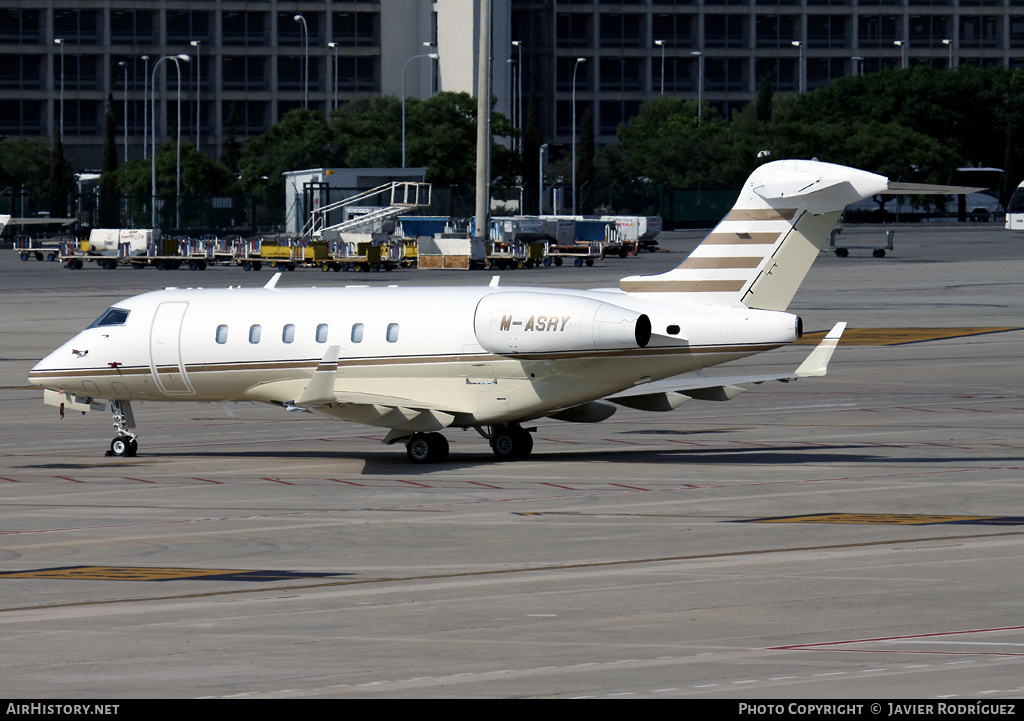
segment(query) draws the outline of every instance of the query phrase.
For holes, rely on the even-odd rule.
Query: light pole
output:
[[[335,42],[329,42],[328,47],[334,50],[333,82],[333,109],[337,111],[338,103],[338,50],[339,44]]]
[[[200,47],[201,41],[193,40],[189,44],[196,49],[196,61],[197,59],[196,70],[196,140],[195,147],[198,152],[200,145],[200,102],[201,86],[200,59]]]
[[[148,156],[148,135],[149,123],[148,112],[150,100],[149,97],[149,86],[148,55],[142,55],[141,58],[144,62],[144,95],[143,99],[144,117],[143,160]]]
[[[64,40],[59,38],[54,40],[54,43],[60,47],[60,83],[59,106],[59,141],[63,144],[64,126]]]
[[[861,56],[854,56],[851,58],[852,62],[853,76],[861,75],[862,65],[864,58]]]
[[[518,56],[516,69],[517,75],[516,81],[517,85],[517,90],[516,111],[515,124],[517,129],[522,130],[522,41],[512,41],[512,46],[516,48]],[[521,153],[523,144],[522,132],[518,140],[518,146]]]
[[[511,66],[510,81],[510,119],[513,125],[513,129],[516,129],[516,105],[515,101],[516,95],[516,60],[512,58],[506,60],[507,65]],[[516,139],[513,133],[512,142],[512,149],[515,153],[516,145]]]
[[[124,93],[124,117],[123,121],[124,129],[124,162],[127,163],[128,159],[128,63],[124,61],[119,61],[118,66],[124,69],[125,84]]]
[[[894,41],[894,46],[900,47],[901,51],[901,68],[906,69],[907,67],[907,59],[906,46],[905,42],[901,40]]]
[[[665,76],[665,40],[656,40],[654,42],[655,46],[660,47],[661,51],[661,71],[660,94],[664,96]]]
[[[576,102],[575,98],[576,90],[576,74],[579,67],[586,59],[579,56],[574,63],[572,82],[572,187],[572,212],[576,215],[577,172],[576,109]]]
[[[292,19],[302,25],[305,48],[304,73],[304,107],[308,110],[308,84],[309,52],[308,29],[305,17],[300,14],[296,14]]]
[[[156,110],[155,106],[156,84],[156,74],[160,64],[165,60],[172,60],[177,68],[178,80],[177,105],[178,105],[177,136],[176,181],[176,207],[180,189],[181,178],[180,155],[181,117],[181,74],[179,61],[190,62],[190,56],[186,54],[162,56],[154,65],[152,77],[152,140],[151,184],[152,194],[151,220],[153,229],[157,228],[156,217]],[[176,217],[176,224],[180,226],[180,208]]]
[[[439,53],[430,53],[412,56],[408,59],[403,67],[402,90],[402,168],[406,168],[406,72],[408,67],[413,60],[421,58],[429,58],[433,60],[439,59]]]
[[[943,39],[942,44],[947,46],[948,50],[948,68],[951,69],[953,68],[953,44],[952,39]]]
[[[548,149],[548,144],[542,144],[539,150],[539,181],[538,185],[539,189],[539,195],[538,214],[543,215],[544,207],[544,169],[545,161]]]
[[[792,41],[791,45],[798,48],[798,79],[797,90],[798,94],[802,94],[804,91],[804,72],[803,68],[804,64],[803,53],[803,46],[801,41]]]
[[[702,126],[703,89],[704,83],[704,57],[702,51],[692,51],[691,55],[697,57],[698,61],[698,124]]]

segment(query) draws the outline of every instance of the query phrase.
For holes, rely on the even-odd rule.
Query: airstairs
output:
[[[348,233],[360,231],[368,226],[373,227],[378,223],[397,217],[414,209],[430,206],[432,187],[430,183],[403,181],[396,181],[382,185],[334,203],[314,209],[300,234],[304,237],[322,237],[324,231],[334,231],[338,233]],[[371,212],[348,218],[332,225],[330,221],[331,213],[336,211],[348,216],[344,209],[368,204],[372,201],[380,202],[380,198],[384,198],[386,203]]]

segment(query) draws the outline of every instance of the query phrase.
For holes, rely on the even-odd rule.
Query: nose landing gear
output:
[[[113,425],[118,435],[114,438],[106,455],[120,457],[135,457],[138,449],[137,435],[129,429],[135,427],[134,415],[131,409],[130,402],[113,400],[110,405],[114,421]]]

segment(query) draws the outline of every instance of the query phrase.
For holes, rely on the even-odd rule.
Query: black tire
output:
[[[848,249],[844,248],[836,248],[835,251],[836,256],[843,258],[848,257],[849,253]]]
[[[492,452],[500,459],[507,459],[526,458],[533,450],[533,438],[529,432],[517,427],[506,427],[495,430],[491,440]]]
[[[129,453],[131,438],[127,436],[117,436],[111,443],[110,449],[111,455],[118,457],[125,457],[130,455]]]
[[[440,463],[448,459],[449,451],[449,444],[445,436],[440,433],[434,432],[427,434],[427,440],[431,447],[431,455],[430,462]]]
[[[409,440],[406,446],[408,460],[415,464],[424,464],[431,461],[432,452],[432,446],[426,434],[419,433],[415,433]]]

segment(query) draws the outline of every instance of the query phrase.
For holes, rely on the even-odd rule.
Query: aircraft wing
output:
[[[617,404],[641,410],[666,411],[675,409],[690,399],[721,401],[730,400],[746,390],[741,385],[758,384],[770,381],[788,382],[800,378],[822,376],[826,374],[828,363],[846,327],[846,323],[837,323],[826,336],[794,371],[787,373],[716,376],[691,375],[671,378],[634,387],[604,398]]]

